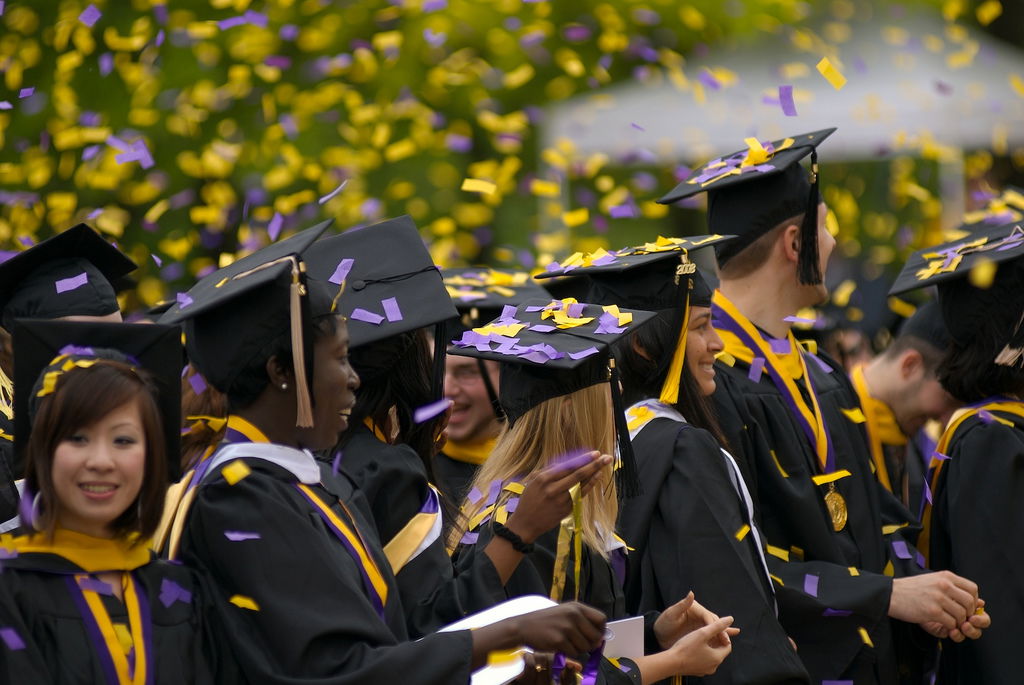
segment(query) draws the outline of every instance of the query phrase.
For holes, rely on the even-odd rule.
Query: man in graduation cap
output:
[[[749,137],[746,149],[707,163],[658,201],[668,204],[707,190],[709,233],[738,234],[739,238],[716,246],[721,284],[713,299],[714,324],[726,347],[718,362],[716,400],[723,426],[754,497],[778,590],[781,622],[796,642],[812,680],[897,683],[898,669],[890,618],[919,624],[935,636],[941,629],[978,632],[969,621],[978,603],[977,585],[951,573],[922,575],[900,530],[911,524],[911,514],[879,484],[872,472],[857,396],[841,368],[829,359],[802,350],[790,330],[794,314],[802,308],[822,304],[828,295],[822,276],[835,241],[825,226],[827,209],[818,192],[817,147],[835,128],[768,143]],[[811,155],[811,177],[798,162]]]
[[[434,469],[438,487],[450,502],[459,505],[479,467],[491,453],[505,416],[498,400],[499,370],[495,361],[447,354],[445,362],[444,396],[452,401],[452,412],[447,427],[447,440],[443,449],[434,458]],[[442,271],[445,286],[461,317],[446,328],[447,342],[460,338],[466,330],[479,327],[499,317],[506,306],[512,307],[527,299],[545,299],[547,292],[534,283],[528,273],[482,268],[448,269]]]
[[[0,325],[9,333],[16,319],[52,319],[120,322],[122,318],[116,296],[116,284],[137,268],[134,262],[85,224],[79,224],[10,258],[0,266]],[[0,398],[0,521],[9,522],[0,525],[0,532],[16,524],[10,520],[16,513],[18,495],[13,482],[22,475],[22,465],[16,462],[12,451],[13,431],[13,408],[10,396]],[[13,392],[12,368],[0,369],[0,379],[8,396]],[[10,341],[6,340],[5,358],[11,358]]]
[[[896,496],[919,521],[927,497],[925,493],[927,469],[936,440],[925,428],[930,422],[943,424],[960,403],[942,387],[938,379],[937,370],[949,342],[949,335],[936,302],[932,301],[923,305],[904,323],[890,346],[867,363],[854,368],[851,378],[866,419],[865,425],[876,476],[885,488]]]

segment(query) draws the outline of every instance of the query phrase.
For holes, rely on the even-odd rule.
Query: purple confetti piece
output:
[[[275,212],[267,227],[268,234],[271,240],[272,241],[276,241],[280,233],[283,222],[283,218],[279,213]]]
[[[268,24],[268,18],[266,14],[252,10],[247,10],[244,15],[245,20],[249,23],[264,28],[266,28]]]
[[[223,31],[238,26],[243,25],[247,23],[245,17],[241,15],[218,21],[218,28]]]
[[[341,285],[348,276],[354,264],[354,258],[345,258],[340,261],[333,274],[328,280],[331,283],[337,285]]]
[[[576,360],[582,359],[597,353],[599,352],[598,347],[592,346],[584,350],[574,353],[569,353],[568,355],[571,359]]]
[[[292,62],[291,58],[286,56],[274,55],[273,56],[269,56],[263,61],[266,66],[274,67],[282,69],[286,69],[290,67]]]
[[[197,373],[190,376],[188,380],[193,391],[197,396],[203,394],[208,387],[206,382],[202,375]]]
[[[84,285],[88,282],[88,276],[86,272],[82,272],[81,274],[71,277],[57,280],[55,284],[57,294],[72,291]]]
[[[191,603],[192,593],[168,578],[163,578],[161,584],[159,599],[167,609],[176,602]]]
[[[339,194],[345,187],[347,185],[348,179],[346,179],[338,186],[333,190],[327,194],[318,199],[318,204],[322,205],[324,204]]]
[[[892,547],[897,558],[908,560],[914,558],[913,557],[909,550],[906,542],[902,540],[892,540]]]
[[[236,542],[261,539],[261,535],[257,532],[235,531],[224,531],[224,535],[229,541]]]
[[[762,357],[756,357],[752,360],[748,374],[748,379],[756,383],[760,381],[765,365],[765,359]]]
[[[445,398],[421,407],[417,408],[414,413],[414,423],[419,424],[427,421],[445,412],[449,408],[451,401]]]
[[[953,94],[953,86],[941,80],[936,80],[935,85],[936,91],[940,94],[946,96]]]
[[[540,324],[531,326],[529,330],[540,333],[549,333],[556,330],[555,326],[544,324]]]
[[[822,615],[825,617],[846,617],[852,615],[852,611],[846,610],[837,610],[829,608],[826,608]]]
[[[0,110],[9,110],[13,109],[13,106],[9,101],[3,100],[1,101],[0,102]]]
[[[824,373],[829,374],[833,372],[833,369],[822,359],[816,355],[812,354],[809,354],[810,357],[818,366]]]
[[[517,309],[514,305],[504,305],[500,316],[498,320],[514,320]]]
[[[770,348],[775,355],[784,355],[789,354],[791,350],[791,346],[789,341],[785,339],[779,339],[769,338],[769,344]]]
[[[926,567],[926,561],[924,555],[918,550],[915,555],[915,562],[920,568],[925,569]]]
[[[631,127],[639,131],[645,131],[646,129],[642,126],[632,121],[631,126]]]
[[[517,508],[519,500],[518,496],[510,499],[506,502],[505,509],[510,514],[515,512]]]
[[[403,316],[395,297],[382,299],[381,304],[388,322],[394,323],[403,320]]]
[[[933,459],[940,461],[945,461],[950,459],[949,456],[935,450],[931,455]]]
[[[342,450],[338,450],[334,456],[332,463],[332,475],[337,475],[339,471],[342,458],[343,452]]]
[[[351,313],[350,318],[356,320],[361,321],[375,325],[378,325],[384,321],[384,317],[377,314],[361,308],[357,308]]]
[[[712,90],[717,91],[721,89],[721,84],[717,78],[706,68],[701,70],[700,74],[698,76],[698,80],[704,85]]]
[[[632,218],[636,216],[633,206],[626,204],[610,207],[609,214],[613,219],[627,218]],[[596,259],[594,263],[596,264]]]
[[[101,76],[107,76],[112,72],[114,65],[114,58],[112,53],[103,53],[99,58],[99,67]]]
[[[5,0],[0,0],[0,16],[2,16],[4,12],[5,8]]]
[[[19,90],[19,96],[18,94],[19,99],[23,99],[29,97],[34,94],[36,88],[32,87],[26,87],[28,88],[23,88]]]
[[[113,596],[113,589],[111,585],[98,579],[91,577],[86,577],[79,580],[78,584],[81,589],[94,592],[98,594]]]
[[[165,33],[163,29],[160,29],[157,34],[154,41],[155,46],[160,47],[164,43],[165,37]]]
[[[24,246],[29,247],[34,246],[35,242],[32,237],[23,235],[18,238],[18,242]]]
[[[790,117],[798,116],[793,97],[793,85],[780,85],[778,89],[779,104],[785,116]]]
[[[58,352],[62,355],[71,355],[91,357],[96,356],[95,351],[92,347],[84,346],[78,346],[71,344],[69,344],[62,347]]]
[[[101,11],[97,9],[94,5],[90,4],[78,17],[79,21],[88,27],[92,28],[102,15]]]
[[[151,257],[158,267],[162,266],[162,259],[156,255],[151,253]]]
[[[818,593],[819,576],[812,574],[806,574],[804,580],[804,592],[816,598]]]
[[[929,505],[933,504],[932,497],[932,493],[926,478],[923,481],[924,495],[925,499]]]
[[[183,309],[193,304],[193,299],[186,293],[176,293],[176,301],[179,307],[179,309]]]
[[[809,318],[796,316],[787,316],[782,320],[789,323],[796,323],[803,324],[812,325],[816,323],[816,319]]]
[[[25,649],[26,645],[22,639],[14,629],[10,627],[0,628],[0,639],[2,639],[8,649],[14,651]],[[2,3],[0,3],[0,13],[2,13]]]
[[[479,533],[475,532],[466,532],[463,536],[460,542],[462,544],[474,544],[478,541]]]
[[[476,487],[473,487],[471,491],[466,495],[466,499],[473,504],[477,504],[483,497],[483,493]]]
[[[426,42],[432,46],[438,47],[444,44],[448,35],[443,32],[436,32],[428,27],[423,30],[423,36]]]

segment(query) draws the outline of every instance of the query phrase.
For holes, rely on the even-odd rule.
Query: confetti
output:
[[[445,398],[418,408],[414,412],[414,423],[423,423],[447,411],[451,405],[451,401]]]
[[[332,463],[332,475],[337,475],[339,471],[342,458],[343,454],[343,450],[338,450],[334,456]]]
[[[976,10],[976,14],[979,24],[986,27],[990,24],[1002,14],[1003,10],[1000,0],[987,0],[979,5]]]
[[[113,589],[111,585],[98,579],[91,577],[84,577],[79,580],[78,584],[81,589],[94,592],[101,595],[113,596]]]
[[[196,395],[200,395],[204,393],[207,388],[207,383],[201,374],[195,373],[188,377],[188,381],[193,391]]]
[[[261,539],[261,535],[255,532],[235,531],[225,531],[224,534],[229,541],[235,542]]]
[[[167,578],[162,578],[159,598],[164,607],[168,608],[178,601],[187,604],[192,602],[192,593],[174,581]]]
[[[354,264],[354,258],[343,258],[339,263],[331,277],[328,279],[331,284],[341,285],[347,278]]]
[[[818,72],[831,84],[835,90],[841,90],[845,85],[847,80],[831,62],[827,57],[823,57],[816,65]]]
[[[0,639],[2,639],[7,648],[12,651],[22,650],[26,648],[26,644],[15,630],[14,628],[8,627],[0,627]],[[0,3],[0,10],[2,10],[2,3]]]
[[[90,4],[78,17],[79,21],[88,27],[92,28],[102,15],[102,13],[94,5]]]
[[[765,359],[762,357],[755,357],[751,362],[747,378],[753,382],[759,382],[762,376],[765,364]]]
[[[229,598],[230,603],[240,608],[255,611],[260,611],[259,606],[252,598],[242,595],[236,594]]]
[[[589,220],[589,211],[585,206],[562,214],[562,221],[566,226],[571,228],[579,226],[585,223]]]
[[[378,325],[384,321],[385,317],[361,308],[354,309],[349,318],[360,321],[376,325]]]
[[[381,302],[386,317],[389,322],[397,322],[403,320],[403,316],[395,297],[383,299]]]
[[[813,597],[818,597],[819,576],[812,574],[805,574],[803,588],[805,593]]]
[[[913,555],[909,551],[907,543],[902,540],[892,540],[892,547],[897,558],[909,560],[913,558]]]
[[[283,218],[280,213],[275,212],[267,227],[268,236],[270,237],[271,241],[275,241],[278,239],[283,223]]]
[[[735,538],[739,541],[744,540],[747,535],[750,531],[750,527],[749,524],[744,524],[735,534]]]
[[[496,191],[497,187],[495,183],[481,179],[467,178],[462,182],[461,190],[469,192],[476,192],[485,195],[491,195]]]
[[[246,477],[251,473],[251,469],[241,459],[236,459],[221,469],[221,473],[226,481],[231,485],[235,485]]]
[[[35,91],[35,87],[29,87],[27,88],[23,88],[19,90],[18,98],[21,99],[27,98],[33,95]]]
[[[318,204],[322,205],[324,204],[336,196],[344,189],[348,182],[347,178],[338,186],[333,190],[327,194],[319,198]]]
[[[88,281],[88,275],[85,271],[80,274],[63,279],[60,279],[55,282],[55,287],[58,294],[75,290],[85,285]]]
[[[577,352],[568,354],[569,357],[574,360],[579,360],[598,353],[599,351],[597,347],[592,346],[584,350]]]
[[[797,113],[793,96],[793,85],[779,85],[778,92],[779,103],[785,116],[790,117],[797,116]]]
[[[863,627],[859,627],[858,631],[864,644],[868,646],[873,648],[874,646],[870,636],[867,630]]]

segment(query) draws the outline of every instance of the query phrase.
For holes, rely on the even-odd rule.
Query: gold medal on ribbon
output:
[[[824,496],[825,504],[829,512],[831,518],[834,531],[839,532],[845,528],[848,517],[848,512],[846,502],[842,495],[838,492],[834,483],[829,483],[829,490]]]

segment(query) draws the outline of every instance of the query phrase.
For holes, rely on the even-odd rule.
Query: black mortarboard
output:
[[[895,294],[936,284],[942,315],[952,340],[961,345],[968,345],[982,328],[996,326],[1005,329],[1005,346],[995,359],[995,363],[1008,366],[1017,363],[1024,355],[1024,327],[1021,322],[1024,305],[1024,225],[1015,223],[979,229],[967,237],[917,251],[911,255],[890,291]]]
[[[614,362],[610,357],[610,345],[654,317],[653,313],[591,304],[540,299],[524,302],[514,308],[506,308],[501,317],[485,326],[468,331],[449,348],[450,353],[502,362],[500,381],[500,400],[510,424],[542,402],[600,383],[610,381],[621,465],[617,473],[621,494],[628,496],[637,492],[636,473]]]
[[[576,254],[536,278],[542,278],[570,273],[589,277],[590,287],[585,299],[590,302],[652,311],[673,310],[672,330],[676,332],[677,340],[674,354],[661,362],[657,370],[658,377],[668,369],[660,399],[669,404],[677,403],[683,368],[690,306],[710,307],[713,291],[688,256],[689,251],[726,242],[736,236],[708,235],[685,238],[659,238],[655,241],[609,253],[603,250],[585,255]]]
[[[718,246],[716,251],[720,267],[724,266],[729,260],[771,229],[787,219],[803,214],[804,218],[801,228],[801,249],[798,264],[798,275],[801,283],[816,284],[822,281],[817,246],[818,217],[817,208],[820,201],[816,147],[837,129],[830,128],[767,143],[751,138],[746,139],[748,147],[731,155],[714,159],[699,168],[657,202],[670,204],[702,192],[708,191],[708,229],[713,233],[738,235],[738,239]],[[799,163],[807,155],[811,156],[810,176]]]
[[[897,339],[904,336],[912,336],[926,342],[940,351],[945,351],[950,341],[950,334],[942,316],[941,309],[937,301],[931,300],[918,307],[914,313],[901,324],[897,335]]]
[[[173,483],[180,475],[179,443],[180,435],[180,372],[182,355],[179,328],[175,326],[123,324],[119,323],[30,320],[20,319],[13,324],[14,373],[15,379],[15,454],[20,463],[29,438],[39,393],[52,388],[61,373],[71,368],[74,361],[108,357],[145,369],[154,381],[158,392],[157,403],[162,419],[167,453],[168,476]]]
[[[336,311],[347,317],[351,348],[357,348],[387,338],[428,326],[435,326],[434,371],[434,386],[439,397],[443,382],[445,345],[443,323],[458,316],[441,277],[412,219],[406,215],[370,226],[350,231],[321,240],[305,257],[310,277],[342,288]]]
[[[980,228],[995,226],[1024,221],[1024,190],[1008,185],[1000,194],[989,197],[984,208],[965,214],[961,230],[974,231]]]
[[[79,224],[12,257],[0,265],[0,307],[2,311],[2,325],[8,329],[16,318],[53,319],[69,316],[104,316],[118,311],[115,287],[127,274],[137,268],[135,263],[85,224]]]
[[[229,394],[234,383],[252,361],[268,353],[269,347],[282,335],[290,333],[297,399],[297,426],[308,427],[312,425],[312,401],[309,385],[313,372],[311,321],[332,312],[334,304],[332,294],[325,284],[307,280],[302,255],[334,221],[326,221],[282,241],[270,245],[207,276],[186,293],[178,296],[175,305],[160,320],[165,323],[186,322],[186,351],[191,362],[217,390]]]

